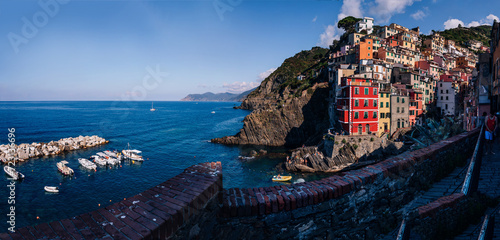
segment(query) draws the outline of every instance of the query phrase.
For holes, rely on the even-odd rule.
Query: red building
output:
[[[337,98],[337,108],[339,119],[344,131],[351,135],[356,134],[358,135],[375,133],[378,132],[378,101],[379,97],[378,92],[378,83],[375,83],[373,79],[353,78],[342,78],[340,87],[341,91],[341,96]]]
[[[422,97],[423,93],[417,90],[409,89],[409,121],[411,126],[415,125],[423,113],[423,105]]]

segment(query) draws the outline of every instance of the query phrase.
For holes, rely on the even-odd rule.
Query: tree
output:
[[[462,26],[461,24],[458,24],[458,27],[459,29],[463,27]]]
[[[348,16],[339,21],[337,25],[338,28],[342,28],[343,29],[347,32],[354,32],[355,24],[362,19],[353,17],[354,16]]]

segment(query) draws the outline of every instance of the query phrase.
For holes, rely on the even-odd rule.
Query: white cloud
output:
[[[317,16],[315,16],[312,20],[312,22],[316,22],[317,18]]]
[[[375,16],[377,23],[384,23],[388,22],[393,15],[396,14],[404,13],[407,6],[411,6],[414,2],[419,0],[375,0],[375,6],[370,8],[370,13]]]
[[[265,71],[259,74],[258,77],[257,81],[260,83],[261,82],[276,70],[276,68],[272,68],[270,69]]]
[[[337,28],[337,26],[329,25],[328,25],[325,30],[320,36],[320,40],[318,44],[318,45],[323,47],[327,47],[332,44],[333,40],[335,39],[339,39],[341,34],[343,30]]]
[[[480,21],[471,21],[470,23],[466,24],[462,21],[458,19],[450,19],[443,23],[445,29],[449,29],[458,27],[459,24],[463,26],[464,27],[472,27],[484,25],[492,25],[494,21],[494,20],[499,21],[499,18],[496,16],[492,14],[490,14],[484,18],[479,20]]]
[[[445,22],[444,23],[444,27],[445,29],[449,29],[458,27],[458,25],[460,25],[465,26],[464,22],[458,19],[450,19]]]
[[[361,9],[362,3],[365,0],[344,0],[341,8],[341,12],[339,13],[337,17],[338,17],[337,21],[338,21],[348,16],[351,16],[359,18],[363,17],[363,10]]]
[[[418,10],[418,11],[412,14],[411,15],[412,18],[416,20],[422,20],[425,16],[426,18],[427,14],[421,10]]]
[[[223,86],[228,92],[235,93],[240,93],[254,88],[260,85],[260,83],[258,82],[235,82],[231,83],[224,83]]]

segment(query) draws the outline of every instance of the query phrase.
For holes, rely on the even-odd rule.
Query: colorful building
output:
[[[379,92],[379,128],[378,135],[381,136],[385,133],[389,134],[390,132],[391,120],[391,111],[390,102],[391,88],[390,84],[381,84]]]
[[[367,59],[373,59],[373,40],[369,38],[365,38],[361,40],[361,42],[357,45],[356,46],[356,61]]]
[[[337,109],[340,122],[344,131],[350,135],[361,135],[377,133],[379,129],[378,124],[378,100],[379,96],[378,91],[379,88],[377,83],[374,83],[372,79],[354,78],[342,78],[341,83],[341,96],[337,98]]]

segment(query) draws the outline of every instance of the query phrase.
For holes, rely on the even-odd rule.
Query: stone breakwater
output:
[[[95,135],[92,136],[80,136],[73,138],[64,138],[57,141],[52,141],[48,143],[35,143],[27,144],[25,143],[17,145],[0,145],[0,161],[4,162],[13,161],[22,161],[26,160],[30,158],[57,155],[63,152],[70,151],[92,147],[105,144],[110,141]]]

